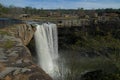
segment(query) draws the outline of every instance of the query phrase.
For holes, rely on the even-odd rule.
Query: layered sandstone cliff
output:
[[[47,74],[39,67],[33,62],[31,54],[27,47],[24,45],[27,45],[30,41],[34,34],[35,30],[35,28],[30,25],[22,24],[18,24],[20,25],[14,25],[14,27],[9,27],[4,29],[0,29],[0,80],[52,80],[51,77],[50,78],[48,74]]]

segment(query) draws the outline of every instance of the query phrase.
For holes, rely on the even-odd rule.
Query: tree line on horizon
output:
[[[4,5],[0,3],[0,18],[1,16],[1,15],[8,14],[10,14],[14,16],[17,15],[23,14],[38,15],[49,15],[51,13],[56,13],[57,14],[58,13],[62,15],[63,14],[72,14],[73,15],[81,13],[87,13],[91,11],[93,11],[99,14],[100,15],[103,13],[115,13],[120,14],[120,8],[118,9],[109,8],[103,9],[88,9],[90,10],[82,8],[74,9],[59,9],[61,8],[55,9],[45,9],[41,8],[39,9],[27,6],[25,7],[17,7],[13,5],[8,6],[4,6]]]

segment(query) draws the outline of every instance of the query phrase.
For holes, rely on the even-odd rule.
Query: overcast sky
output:
[[[7,6],[12,5],[22,7],[29,6],[37,8],[52,9],[60,8],[71,9],[83,8],[88,9],[104,8],[120,8],[120,0],[0,0],[0,4],[1,3]]]

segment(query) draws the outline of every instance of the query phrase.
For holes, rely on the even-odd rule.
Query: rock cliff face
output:
[[[22,25],[17,26],[17,30],[15,30],[19,32],[15,32],[19,34],[17,36],[21,39],[23,44],[26,45],[29,43],[33,36],[35,31],[35,27],[34,27],[31,25],[22,24]]]
[[[24,45],[27,45],[30,41],[33,36],[33,35],[35,31],[35,27],[34,29],[32,26],[24,24],[19,24],[21,25],[14,25],[14,27],[10,27],[3,29],[0,30],[0,80],[52,80],[51,77],[50,78],[48,74],[47,74],[39,67],[33,62],[31,54],[27,47]]]

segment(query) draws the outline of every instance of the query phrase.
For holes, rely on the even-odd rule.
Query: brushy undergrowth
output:
[[[66,70],[64,68],[63,70],[66,71],[65,74],[63,74],[60,72],[62,76],[63,75],[64,75],[64,78],[61,79],[64,80],[120,80],[120,40],[115,38],[111,35],[99,36],[100,35],[92,36],[88,35],[86,36],[82,36],[80,32],[80,34],[73,35],[78,37],[77,38],[74,43],[75,44],[63,44],[68,47],[69,45],[69,50],[74,51],[78,51],[78,53],[75,52],[71,53],[69,52],[65,55],[64,51],[63,53],[66,60]],[[78,55],[83,54],[88,55],[88,56],[87,56],[83,58]],[[93,57],[89,57],[89,54],[90,53],[91,53]],[[83,73],[85,76],[82,76]],[[85,72],[89,72],[87,73],[85,74]],[[98,55],[96,56],[93,55]],[[89,52],[90,50],[91,52]],[[60,80],[59,78],[58,80]]]

